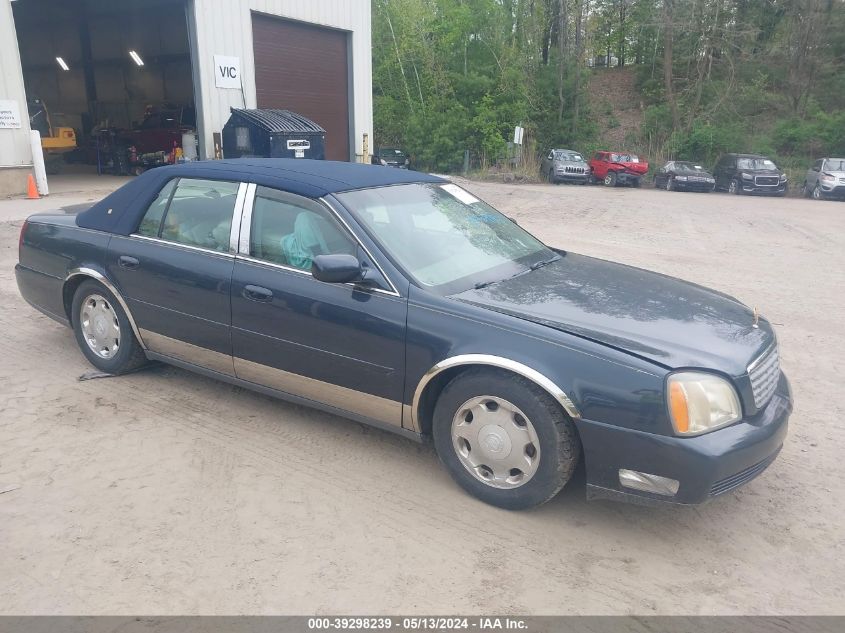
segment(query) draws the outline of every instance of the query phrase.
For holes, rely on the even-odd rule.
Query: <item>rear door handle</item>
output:
[[[123,255],[119,257],[118,263],[122,267],[128,269],[134,269],[138,268],[139,264],[139,259],[132,257]]]
[[[268,302],[272,301],[273,295],[272,291],[266,288],[253,285],[246,285],[242,293],[245,298],[250,300],[262,302]]]

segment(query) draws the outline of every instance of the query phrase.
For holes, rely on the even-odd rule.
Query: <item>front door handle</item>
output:
[[[139,264],[139,260],[136,258],[124,255],[119,257],[118,263],[121,267],[132,270],[138,268]]]
[[[245,298],[250,300],[262,302],[268,302],[272,301],[273,295],[272,291],[263,287],[252,285],[246,285],[242,293]]]

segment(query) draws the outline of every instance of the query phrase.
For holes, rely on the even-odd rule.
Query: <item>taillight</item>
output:
[[[25,220],[21,228],[19,239],[19,261],[20,259],[20,255],[24,240],[24,235],[26,230],[28,226],[28,222],[29,221]]]

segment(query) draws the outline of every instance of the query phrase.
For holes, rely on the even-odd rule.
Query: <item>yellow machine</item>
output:
[[[44,103],[38,98],[28,104],[31,129],[40,131],[41,141],[47,173],[57,174],[63,163],[62,154],[77,148],[77,140],[75,130],[70,127],[53,127],[49,112]]]

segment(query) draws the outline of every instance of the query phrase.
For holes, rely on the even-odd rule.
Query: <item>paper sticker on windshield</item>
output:
[[[469,205],[479,202],[479,199],[476,198],[468,192],[453,184],[440,185],[442,189],[463,203]]]

